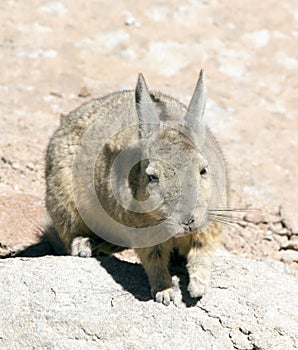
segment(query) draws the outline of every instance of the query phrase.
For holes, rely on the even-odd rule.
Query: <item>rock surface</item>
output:
[[[286,272],[284,264],[273,261],[264,261],[225,256],[218,256],[212,266],[212,284],[205,296],[196,303],[187,296],[186,287],[186,277],[182,271],[176,271],[179,276],[183,302],[179,308],[173,305],[168,307],[153,302],[150,297],[147,279],[140,265],[120,261],[116,258],[86,259],[70,257],[56,257],[49,256],[40,258],[19,258],[0,260],[0,349],[177,349],[227,349],[239,349],[290,350],[298,347],[298,293],[298,282],[296,277]]]

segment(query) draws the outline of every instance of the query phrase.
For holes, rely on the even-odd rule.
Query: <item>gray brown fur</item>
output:
[[[193,228],[181,235],[187,210],[179,216],[179,212],[168,224],[168,228],[180,234],[164,242],[154,246],[135,249],[148,276],[152,294],[156,301],[168,305],[172,299],[175,303],[175,295],[172,285],[172,281],[168,268],[170,254],[174,248],[186,257],[190,283],[188,289],[191,297],[200,297],[205,291],[209,282],[209,269],[210,259],[221,238],[222,228],[219,222],[211,220],[207,213],[200,212],[203,206],[207,205],[210,192],[210,180],[207,174],[203,179],[200,172],[205,165],[205,160],[199,150],[181,130],[161,127],[152,134],[140,124],[141,119],[151,122],[149,114],[154,114],[153,118],[168,122],[183,122],[187,113],[187,108],[175,99],[158,92],[150,92],[149,110],[142,106],[142,99],[146,100],[147,87],[141,75],[135,91],[121,91],[86,103],[65,117],[51,139],[46,153],[46,207],[56,230],[70,255],[89,256],[100,254],[110,254],[127,248],[115,245],[100,238],[84,223],[77,209],[73,192],[72,171],[74,156],[79,146],[81,138],[94,121],[105,118],[105,123],[114,123],[116,131],[130,124],[136,125],[125,132],[110,139],[97,159],[94,173],[96,194],[103,200],[105,211],[115,220],[121,221],[125,225],[131,227],[142,227],[151,226],[163,220],[171,202],[177,193],[177,180],[175,170],[157,159],[156,148],[146,150],[150,159],[142,162],[131,171],[127,187],[119,183],[121,193],[131,192],[136,200],[142,201],[148,197],[147,187],[149,187],[148,172],[158,172],[159,180],[166,188],[163,205],[159,208],[148,213],[135,213],[122,207],[114,197],[107,176],[110,172],[112,164],[117,155],[131,143],[147,137],[153,139],[155,145],[160,144],[158,151],[163,152],[165,142],[176,144],[198,165],[195,171],[200,190],[200,203],[193,214],[194,221]],[[195,92],[205,96],[202,73]],[[198,102],[198,120],[202,118],[204,101],[202,99]],[[226,207],[227,193],[226,191],[218,204],[218,208]],[[191,126],[192,134],[201,133],[199,124]],[[118,106],[125,106],[128,113],[121,115],[121,111],[114,112]],[[204,218],[204,224],[196,227],[196,217]],[[104,124],[102,134],[97,137],[105,137]],[[188,108],[194,111],[195,105]],[[159,190],[157,185],[153,192]],[[188,123],[192,122],[188,115]]]

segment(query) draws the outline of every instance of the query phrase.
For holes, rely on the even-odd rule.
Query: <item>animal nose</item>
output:
[[[192,217],[190,218],[183,223],[183,224],[188,226],[192,224],[193,222],[194,224],[194,218]]]

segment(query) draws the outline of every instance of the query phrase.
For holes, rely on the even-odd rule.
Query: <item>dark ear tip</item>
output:
[[[144,73],[138,73],[138,83],[146,81],[145,80],[143,74]]]
[[[138,101],[141,95],[142,95],[144,91],[148,91],[148,88],[145,81],[144,77],[142,73],[139,73],[138,75],[138,79],[135,92],[136,92],[137,99]]]
[[[199,80],[204,80],[205,76],[204,69],[201,69],[200,72],[199,76]]]

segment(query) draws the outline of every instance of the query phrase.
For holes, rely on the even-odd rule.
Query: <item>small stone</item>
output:
[[[264,217],[263,213],[259,212],[254,212],[256,213],[249,213],[245,215],[244,220],[248,222],[256,223],[256,224],[260,223],[264,221]]]
[[[273,241],[274,239],[273,235],[271,234],[267,235],[266,235],[262,238],[265,240],[269,241]]]
[[[20,165],[18,162],[13,162],[12,165],[12,169],[16,170],[20,170],[21,166]]]
[[[264,223],[260,223],[257,225],[258,229],[260,229],[266,231],[268,229],[268,225]]]
[[[90,90],[86,87],[82,87],[78,95],[78,97],[85,98],[90,97],[91,95],[91,94]]]
[[[296,208],[294,208],[288,205],[289,206],[283,206],[285,205],[281,206],[280,211],[282,219],[282,221],[284,224],[288,229],[290,231],[295,235],[298,235],[298,221],[297,217]]]
[[[289,240],[288,239],[287,243],[283,244],[281,248],[285,250],[288,249],[289,249],[293,250],[298,251],[298,238],[294,238]]]
[[[290,231],[285,227],[284,227],[277,233],[280,235],[290,236]]]
[[[238,225],[244,228],[247,226],[247,222],[243,220],[242,220],[238,222]]]
[[[35,167],[33,163],[31,162],[30,162],[26,164],[26,168],[32,171],[36,170],[35,169]]]
[[[288,237],[285,235],[274,234],[273,237],[276,242],[281,246],[282,246],[288,242]]]
[[[283,229],[283,227],[281,223],[280,222],[278,223],[269,223],[269,226],[270,230],[276,233],[280,233],[278,232]]]
[[[257,236],[261,236],[265,234],[266,232],[266,231],[261,229],[257,229],[255,232],[255,233]]]
[[[137,21],[135,17],[128,12],[126,14],[127,18],[125,20],[125,25],[129,26],[140,27],[141,25],[142,24],[138,21]]]
[[[51,95],[55,97],[62,98],[63,98],[63,95],[60,93],[55,91],[51,91],[50,94]]]
[[[3,156],[2,155],[1,160],[4,164],[8,164],[12,166],[12,164],[13,164],[11,160]]]
[[[141,23],[137,21],[134,17],[128,17],[125,21],[125,25],[129,26],[140,27],[141,25]]]
[[[272,214],[266,214],[265,219],[264,217],[264,222],[267,223],[280,223],[282,221],[282,217],[280,215]]]
[[[293,250],[289,249],[285,250],[281,250],[278,255],[279,255],[280,260],[287,263],[294,262],[298,263],[298,251]]]

